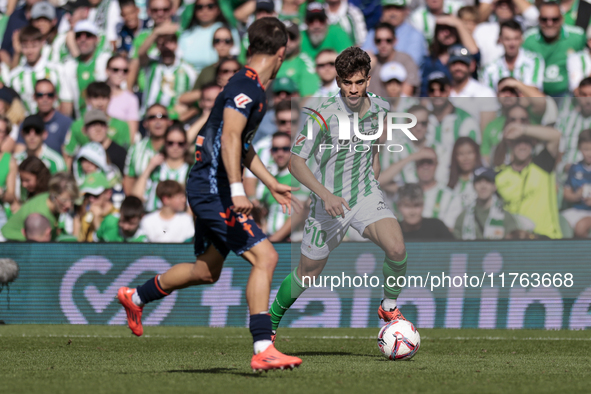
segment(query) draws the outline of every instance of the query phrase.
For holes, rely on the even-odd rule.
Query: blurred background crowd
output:
[[[194,233],[192,212],[187,208],[184,185],[193,160],[194,145],[220,91],[247,60],[248,38],[245,31],[256,18],[274,16],[285,22],[289,36],[285,61],[267,93],[269,108],[255,139],[255,150],[281,183],[294,183],[287,169],[292,137],[304,124],[300,109],[310,97],[328,97],[337,93],[335,60],[341,50],[358,45],[372,57],[370,91],[388,99],[393,112],[411,112],[418,118],[412,131],[418,141],[405,140],[403,152],[385,152],[381,158],[380,183],[389,204],[397,213],[406,239],[482,239],[589,238],[591,231],[591,30],[575,26],[579,0],[533,3],[527,0],[328,0],[319,3],[302,0],[134,0],[0,0],[0,200],[1,240],[84,242],[190,242]],[[256,202],[255,218],[273,242],[300,240],[306,211],[289,217],[252,174],[244,173],[246,193]],[[309,195],[302,189],[295,195],[305,203]],[[349,233],[347,239],[361,241],[357,234]]]

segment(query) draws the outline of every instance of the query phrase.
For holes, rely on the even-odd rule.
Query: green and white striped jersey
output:
[[[578,149],[578,137],[581,131],[587,129],[591,128],[591,115],[586,117],[581,113],[579,108],[573,105],[577,103],[573,100],[565,100],[565,104],[559,115],[558,119],[556,123],[556,128],[561,131],[560,152],[562,152],[562,159],[559,165],[559,171],[567,164],[572,164],[576,163],[582,159],[582,155]]]
[[[515,61],[514,70],[509,70],[505,57],[503,55],[495,61],[486,66],[481,77],[481,82],[496,91],[499,80],[508,77],[512,77],[520,81],[526,85],[535,87],[542,91],[543,87],[543,76],[545,68],[545,64],[542,57],[532,52],[527,51],[521,48]]]
[[[433,38],[436,22],[436,16],[430,12],[428,8],[424,6],[422,6],[415,9],[411,14],[409,18],[411,25],[424,35],[425,39],[430,43]],[[456,15],[458,10],[465,5],[461,2],[456,0],[443,0],[443,13],[448,14]]]
[[[338,137],[338,120],[336,115],[326,115],[325,120],[329,130],[315,122],[312,122],[312,131],[314,135],[312,139],[308,139],[309,131],[305,121],[303,130],[296,136],[291,152],[305,159],[313,156],[316,164],[314,172],[316,179],[321,183],[333,194],[347,200],[350,207],[354,206],[362,196],[366,196],[372,194],[372,188],[377,187],[378,183],[374,175],[372,158],[374,149],[355,148],[362,145],[371,146],[376,141],[361,141],[351,133],[351,139],[341,146]],[[366,114],[358,122],[359,132],[366,135],[377,134],[379,125],[378,116],[379,112],[389,112],[390,104],[382,98],[369,92],[370,107]],[[352,116],[353,112],[345,105],[339,93],[335,96],[325,100],[315,109],[321,114],[331,111],[343,112]],[[320,149],[321,144],[332,144],[333,149]]]
[[[124,170],[124,175],[135,178],[140,176],[147,167],[149,162],[157,153],[153,147],[149,137],[145,137],[139,142],[131,146],[126,157],[126,160]]]
[[[283,226],[290,215],[286,213],[283,213],[283,208],[275,199],[267,188],[265,187],[260,201],[268,207],[267,223],[265,231],[266,235],[271,235],[278,231]],[[286,167],[285,169],[275,176],[275,177],[279,183],[296,187],[300,186],[298,181],[290,175],[289,171]]]
[[[89,84],[96,81],[106,81],[107,77],[106,73],[107,63],[112,54],[106,53],[97,49],[94,56],[87,62],[82,62],[78,59],[71,59],[67,60],[64,66],[64,75],[68,77],[64,82],[71,94],[76,118],[80,118],[86,110],[85,91]]]
[[[174,112],[174,107],[180,95],[187,91],[191,90],[197,77],[197,72],[187,63],[177,58],[174,64],[167,66],[160,62],[156,61],[151,62],[146,69],[146,82],[143,95],[141,114],[145,114],[146,109],[152,105],[158,103],[168,108],[169,112]]]
[[[145,203],[145,208],[147,212],[151,212],[161,208],[162,206],[161,200],[156,195],[156,189],[159,182],[167,180],[173,180],[185,185],[189,172],[190,168],[189,164],[185,163],[177,169],[172,169],[165,162],[156,168],[151,174],[147,182],[144,195]]]
[[[569,88],[572,93],[575,90],[583,79],[591,75],[591,55],[589,49],[585,48],[584,50],[574,53],[569,54],[567,58],[567,68],[569,83]]]
[[[52,175],[58,172],[65,171],[66,169],[66,165],[64,160],[62,156],[57,152],[48,147],[46,144],[43,144],[39,156],[38,156],[45,165],[49,170]],[[27,150],[14,154],[14,156],[16,161],[19,166],[28,156]]]
[[[13,69],[9,76],[6,84],[15,90],[19,94],[27,112],[28,115],[37,113],[37,105],[34,99],[34,88],[37,81],[41,79],[49,79],[55,86],[58,97],[61,102],[68,102],[72,101],[72,96],[70,91],[65,84],[66,79],[61,68],[57,65],[40,59],[33,67],[27,64],[22,66],[20,65]]]

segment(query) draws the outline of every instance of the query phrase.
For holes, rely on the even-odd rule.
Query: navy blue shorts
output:
[[[194,248],[196,257],[203,254],[212,243],[224,258],[232,251],[238,255],[240,255],[265,239],[266,236],[252,218],[247,217],[230,209],[233,204],[228,189],[227,193],[217,194],[187,192],[188,201],[196,217],[195,222],[195,238]]]

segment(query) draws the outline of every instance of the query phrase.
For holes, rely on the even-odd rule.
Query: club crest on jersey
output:
[[[250,97],[243,93],[242,93],[238,95],[234,98],[235,105],[236,103],[237,108],[246,108],[246,105],[251,102],[253,101]]]

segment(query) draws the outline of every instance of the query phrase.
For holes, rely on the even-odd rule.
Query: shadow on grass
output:
[[[239,372],[237,368],[208,368],[206,369],[198,369],[176,370],[170,370],[165,372],[170,373],[183,373],[206,374],[227,374],[246,377],[254,377],[258,378],[264,376],[259,373],[255,373]]]

